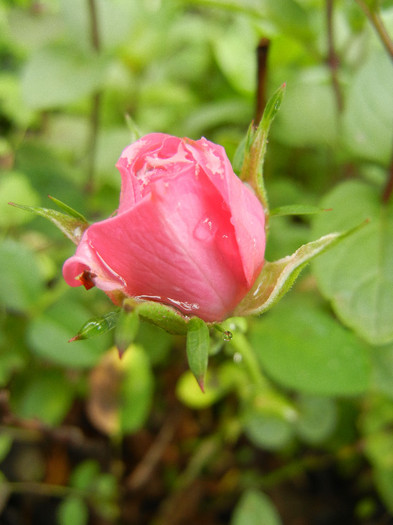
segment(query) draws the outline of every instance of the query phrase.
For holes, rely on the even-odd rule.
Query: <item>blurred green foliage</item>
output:
[[[332,465],[356,486],[356,501],[349,503],[352,518],[362,523],[393,512],[393,202],[387,184],[392,168],[393,128],[393,60],[371,23],[375,14],[393,36],[393,1],[365,2],[371,22],[355,0],[25,0],[3,0],[0,4],[0,228],[0,370],[1,404],[5,414],[1,423],[0,456],[5,471],[0,480],[0,505],[7,524],[7,501],[13,506],[12,495],[31,491],[62,498],[55,511],[58,525],[83,525],[98,516],[110,523],[143,523],[126,517],[126,503],[141,476],[128,477],[147,450],[127,464],[127,438],[157,434],[179,409],[194,432],[174,431],[179,449],[163,468],[164,499],[172,502],[202,474],[216,481],[219,504],[227,492],[226,517],[211,523],[279,525],[288,510],[276,496],[277,511],[266,494],[294,478]],[[310,205],[332,210],[313,215],[271,217],[267,253],[269,261],[292,254],[300,245],[329,232],[345,230],[369,218],[370,224],[314,262],[285,300],[260,318],[228,320],[226,333],[213,333],[204,395],[186,365],[185,337],[172,336],[143,320],[122,360],[118,360],[111,331],[100,337],[68,343],[88,318],[105,315],[112,307],[107,297],[96,290],[69,289],[61,278],[61,265],[74,249],[70,241],[43,219],[8,206],[8,202],[48,207],[47,194],[55,196],[93,220],[107,217],[117,208],[120,180],[114,165],[124,147],[134,139],[135,126],[145,133],[156,131],[198,139],[202,135],[225,146],[231,160],[254,115],[257,72],[256,48],[262,38],[269,40],[264,98],[286,81],[286,95],[271,132],[265,166],[265,183],[272,208],[290,205]],[[24,441],[66,435],[78,430],[73,442],[79,451],[59,480],[41,467],[10,475],[7,461]],[[83,449],[93,435],[107,446],[98,459]],[[165,521],[165,512],[155,504],[157,523],[195,523],[190,519]],[[232,453],[230,473],[221,470],[227,454]],[[204,521],[203,507],[194,515]],[[258,453],[270,460],[257,463]]]

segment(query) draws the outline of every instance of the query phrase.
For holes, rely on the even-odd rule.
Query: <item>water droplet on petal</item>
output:
[[[206,218],[200,220],[194,230],[194,236],[198,241],[208,242],[214,238],[216,232],[216,228],[210,218],[206,217]]]

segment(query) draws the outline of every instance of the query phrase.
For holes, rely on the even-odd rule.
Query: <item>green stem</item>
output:
[[[261,371],[259,363],[251,345],[250,344],[244,334],[238,332],[233,334],[233,338],[230,342],[230,346],[240,355],[245,366],[252,381],[255,386],[264,387],[268,386],[267,380],[266,380]]]
[[[386,184],[384,190],[382,197],[382,202],[386,205],[389,201],[393,192],[393,149],[392,151],[391,161],[388,170],[388,179]]]
[[[331,73],[332,84],[335,96],[337,108],[338,112],[341,113],[343,109],[343,98],[339,82],[338,75],[339,60],[335,50],[334,39],[334,27],[333,20],[334,4],[334,0],[326,0],[326,9],[327,27],[328,49],[328,55],[327,60]]]
[[[6,490],[13,493],[27,493],[44,496],[53,497],[59,497],[63,498],[72,495],[78,496],[84,498],[91,496],[92,492],[71,487],[59,485],[54,485],[36,482],[29,482],[25,481],[17,482],[7,482],[4,483]]]

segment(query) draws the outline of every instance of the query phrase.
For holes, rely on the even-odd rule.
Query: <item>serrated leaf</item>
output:
[[[333,233],[326,235],[315,241],[313,241],[302,246],[293,254],[277,261],[271,262],[266,261],[262,270],[251,289],[245,297],[239,304],[234,311],[234,315],[248,315],[261,314],[269,309],[280,300],[291,287],[301,271],[313,258],[322,253],[337,243],[341,241],[356,231],[366,223],[341,233]]]
[[[74,244],[78,245],[85,230],[89,225],[88,223],[79,219],[62,213],[52,209],[22,205],[10,202],[9,204],[22,210],[30,212],[45,218],[50,221],[66,235]]]
[[[270,217],[276,216],[274,217],[293,215],[309,215],[321,213],[330,210],[326,210],[316,206],[308,205],[297,204],[293,205],[289,205],[277,207],[270,210]]]
[[[261,202],[265,210],[266,220],[268,220],[269,211],[267,194],[265,189],[263,177],[263,164],[266,151],[268,135],[272,122],[278,111],[284,95],[285,89],[285,83],[271,96],[267,103],[261,121],[256,129],[251,124],[246,138],[244,158],[240,175],[241,179],[248,182],[253,188]]]
[[[204,391],[204,384],[208,363],[209,347],[210,341],[209,330],[205,322],[199,318],[195,317],[189,320],[187,335],[186,347],[188,362],[191,371],[194,375],[202,391]]]
[[[79,341],[80,340],[89,339],[98,335],[102,335],[115,328],[119,319],[120,311],[113,311],[106,314],[92,318],[85,323],[78,332],[78,334],[71,338],[69,342]]]
[[[393,341],[393,201],[386,205],[382,205],[380,192],[375,187],[359,181],[349,181],[339,185],[323,199],[321,205],[331,207],[335,210],[329,216],[322,214],[315,218],[313,229],[314,235],[320,235],[329,228],[347,228],[363,217],[367,217],[371,220],[367,227],[357,232],[327,254],[314,262],[313,267],[321,292],[330,301],[335,312],[342,322],[354,330],[362,337],[372,344],[386,344]]]

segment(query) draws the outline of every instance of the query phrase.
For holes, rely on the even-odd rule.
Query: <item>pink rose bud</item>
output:
[[[122,175],[122,184],[119,207],[115,216],[92,225],[86,229],[74,255],[65,262],[63,269],[64,278],[71,287],[83,285],[88,289],[95,285],[117,302],[116,298],[123,295],[142,300],[152,300],[176,307],[184,314],[197,316],[208,322],[220,321],[229,316],[235,307],[251,288],[263,265],[265,246],[264,215],[263,207],[252,191],[234,173],[223,148],[203,138],[197,141],[153,132],[125,148],[116,166]]]

